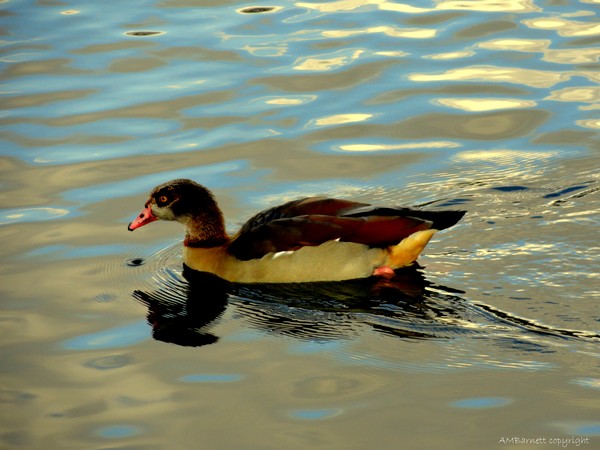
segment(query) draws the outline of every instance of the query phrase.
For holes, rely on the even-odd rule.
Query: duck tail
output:
[[[394,269],[395,269],[407,266],[411,264],[415,261],[426,246],[432,237],[438,230],[434,229],[428,229],[415,232],[402,240],[401,242],[394,246],[389,247],[389,253],[385,265]]]
[[[466,211],[458,210],[443,210],[439,211],[433,210],[412,210],[414,211],[418,211],[414,216],[424,220],[427,220],[432,222],[431,228],[437,230],[443,230],[454,225],[465,215]]]

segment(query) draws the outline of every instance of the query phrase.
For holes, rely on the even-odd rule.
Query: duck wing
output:
[[[439,230],[452,226],[464,215],[465,211],[426,211],[410,208],[379,207],[363,203],[344,200],[318,197],[311,197],[289,202],[257,214],[245,223],[229,244],[228,251],[239,259],[244,260],[259,258],[271,252],[292,251],[305,246],[316,246],[331,240],[360,243],[372,247],[383,247],[394,245],[417,231],[433,228]]]
[[[409,217],[431,222],[431,228],[438,230],[442,230],[450,227],[454,225],[465,215],[466,211],[458,210],[423,210],[415,208],[399,207],[381,207],[370,205],[361,205],[340,211],[342,217],[367,217],[374,216],[397,217]]]
[[[243,225],[238,234],[243,234],[255,228],[278,219],[291,218],[308,215],[314,215],[337,216],[346,211],[372,206],[368,204],[338,199],[319,197],[309,197],[288,202],[261,212],[252,217]]]

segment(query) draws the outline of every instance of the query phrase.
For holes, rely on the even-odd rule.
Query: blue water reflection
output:
[[[77,351],[119,348],[133,346],[150,339],[147,322],[144,320],[129,324],[75,337],[65,341],[61,344],[64,349],[71,350],[79,350]]]
[[[505,406],[513,402],[511,399],[500,397],[474,397],[476,398],[471,398],[459,400],[451,403],[451,406],[462,409],[481,409],[496,408]]]
[[[240,381],[244,379],[244,375],[238,374],[189,374],[191,375],[186,375],[179,378],[180,381],[188,383],[227,383],[236,382]]]
[[[96,430],[96,434],[104,438],[111,439],[122,439],[130,437],[135,436],[142,433],[142,429],[138,426],[132,425],[126,425],[115,425],[107,426],[100,428]]]
[[[294,410],[289,412],[290,416],[296,419],[305,420],[323,420],[331,418],[343,413],[343,409],[331,408],[326,408],[322,409],[312,409]]]
[[[0,225],[15,223],[31,222],[35,222],[59,219],[69,215],[73,216],[73,212],[65,208],[49,207],[40,207],[38,208],[8,209],[0,210]]]
[[[223,163],[191,167],[186,169],[156,174],[151,174],[99,186],[97,185],[67,191],[63,194],[65,199],[71,202],[78,202],[84,204],[88,204],[121,197],[124,193],[128,195],[145,195],[156,185],[163,183],[165,179],[182,178],[191,178],[202,179],[204,183],[223,188],[237,186],[250,185],[263,175],[264,171],[247,171],[248,161],[229,161]],[[238,171],[242,171],[246,176],[231,176]]]

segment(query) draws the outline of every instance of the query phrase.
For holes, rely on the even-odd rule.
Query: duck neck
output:
[[[226,233],[222,214],[219,210],[217,214],[199,214],[195,215],[186,221],[186,234],[183,245],[187,247],[206,248],[221,246],[229,242],[229,237]]]

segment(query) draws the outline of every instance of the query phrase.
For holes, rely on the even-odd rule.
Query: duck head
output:
[[[160,185],[153,189],[141,213],[128,225],[128,230],[132,231],[157,220],[178,221],[187,227],[186,244],[192,245],[201,241],[221,241],[226,239],[223,216],[212,193],[205,187],[191,180],[185,179],[176,179]]]

